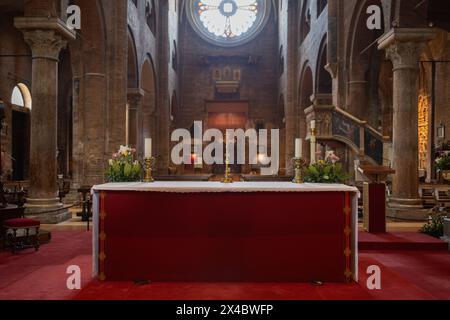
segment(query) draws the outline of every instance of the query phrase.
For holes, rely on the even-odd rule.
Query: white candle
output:
[[[303,143],[302,139],[299,139],[299,138],[295,140],[295,157],[298,158],[302,158],[302,141]]]
[[[145,158],[151,158],[152,156],[152,139],[150,138],[146,138],[145,141]]]
[[[316,121],[314,120],[312,121],[311,122],[311,129],[316,129]]]

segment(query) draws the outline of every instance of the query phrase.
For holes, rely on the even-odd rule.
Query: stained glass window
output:
[[[213,41],[218,44],[229,45],[236,45],[251,39],[260,31],[267,17],[270,6],[266,3],[271,0],[191,0],[190,8],[191,12],[191,21],[195,27],[206,40]]]

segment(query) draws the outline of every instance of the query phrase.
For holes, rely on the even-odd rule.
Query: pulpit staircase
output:
[[[316,124],[316,139],[318,143],[326,144],[335,144],[337,142],[346,147],[353,152],[355,156],[355,160],[359,160],[359,162],[374,165],[383,165],[390,166],[389,148],[390,144],[389,137],[384,136],[364,121],[357,118],[340,108],[332,105],[330,99],[329,95],[317,95],[313,101],[313,105],[305,110],[307,122],[307,132],[311,132],[311,121],[315,120]]]

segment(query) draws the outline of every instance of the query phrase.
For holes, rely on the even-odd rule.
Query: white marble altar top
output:
[[[143,183],[139,182],[129,183],[111,183],[93,186],[93,192],[104,191],[131,191],[154,192],[188,193],[219,192],[352,192],[359,193],[358,188],[340,184],[312,184],[308,183],[300,184],[296,184],[288,182],[237,182],[230,184],[225,184],[218,182],[213,182],[160,181],[152,183]]]

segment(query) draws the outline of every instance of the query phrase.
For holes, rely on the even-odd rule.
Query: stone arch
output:
[[[141,109],[139,112],[139,117],[140,135],[137,140],[141,151],[143,147],[144,139],[149,137],[153,138],[154,144],[154,151],[158,150],[157,141],[158,143],[158,119],[159,117],[157,107],[157,85],[156,74],[153,61],[150,55],[148,55],[144,62],[141,69],[141,88],[143,92],[143,96]]]
[[[316,93],[323,94],[332,94],[332,89],[333,81],[331,76],[329,72],[325,68],[328,62],[327,59],[327,35],[325,35],[322,40],[319,50],[317,61],[316,80]]]
[[[29,89],[26,84],[21,83],[19,83],[13,88],[11,96],[11,104],[26,108],[30,110],[32,109],[32,98],[31,93]]]
[[[59,58],[58,79],[58,111],[57,116],[58,122],[57,145],[58,150],[57,157],[58,169],[57,173],[62,175],[66,178],[72,177],[73,166],[73,129],[74,125],[73,110],[73,74],[72,69],[71,54],[69,50],[63,49],[60,54]]]
[[[10,122],[11,130],[10,129],[11,142],[10,149],[6,153],[11,156],[3,159],[3,161],[12,160],[11,165],[10,178],[15,181],[27,180],[29,176],[30,134],[30,120],[32,105],[31,94],[27,86],[23,83],[19,83],[13,87],[11,98],[11,107],[9,113],[11,118]]]
[[[82,19],[83,27],[79,32],[81,35],[81,40],[75,42],[71,53],[74,58],[76,53],[83,55],[74,61],[82,61],[85,72],[90,73],[98,73],[102,74],[105,72],[106,52],[106,24],[102,5],[99,0],[75,0],[73,4],[78,5],[83,13]],[[75,66],[74,69],[78,69]]]
[[[310,0],[306,0],[303,4],[301,11],[299,31],[299,37],[300,35],[299,43],[301,44],[306,38],[310,31],[311,27],[311,20],[312,18],[310,8]]]
[[[69,45],[73,76],[73,176],[74,188],[83,185],[96,184],[103,181],[103,171],[105,160],[105,149],[107,145],[107,121],[108,116],[107,109],[107,85],[106,64],[108,60],[106,56],[107,41],[106,30],[106,22],[102,4],[99,0],[74,0],[73,4],[78,5],[82,13],[82,29],[77,32],[81,35]],[[101,174],[92,174],[97,172]]]
[[[378,117],[381,113],[376,110],[377,103],[373,102],[378,98],[378,77],[382,59],[382,53],[377,47],[377,40],[383,33],[384,27],[384,14],[381,20],[383,24],[381,30],[369,30],[367,27],[367,8],[371,5],[376,5],[382,8],[381,0],[366,0],[359,2],[354,11],[351,26],[352,31],[349,36],[347,51],[347,68],[348,72],[347,95],[346,105],[349,112],[356,117],[362,120],[370,120],[372,125],[376,128],[378,127]]]
[[[311,106],[311,97],[314,92],[314,84],[312,68],[308,65],[307,61],[304,66],[301,74],[298,99],[298,107],[299,129],[299,135],[303,140],[303,154],[306,160],[310,160],[310,150],[309,145],[305,139],[308,135],[307,128],[308,128],[305,110]]]
[[[427,23],[427,8],[432,1],[431,0],[425,1],[396,0],[395,6],[395,10],[394,21],[395,27],[407,28],[422,27],[426,27]],[[448,7],[448,1],[441,1],[442,8]]]
[[[317,18],[319,17],[325,8],[328,4],[328,0],[317,0]]]
[[[139,76],[138,63],[136,45],[134,36],[132,30],[128,26],[128,44],[127,67],[127,72],[128,88],[139,88]]]

